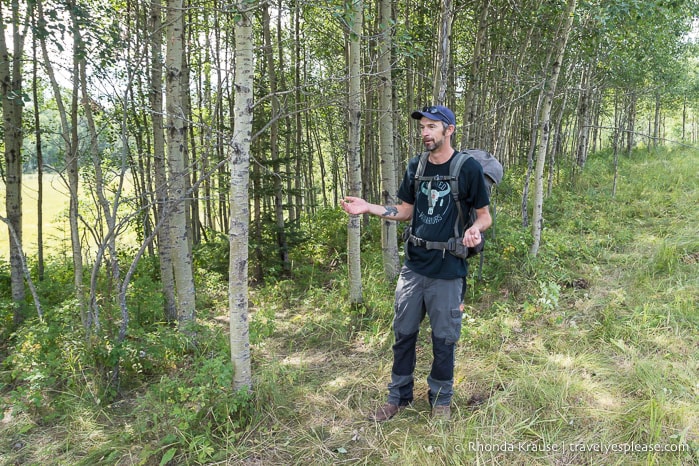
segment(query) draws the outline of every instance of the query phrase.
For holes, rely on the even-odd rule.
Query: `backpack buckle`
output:
[[[468,247],[463,245],[463,238],[459,237],[451,237],[447,242],[447,250],[453,255],[460,258],[464,259],[468,257],[469,252]]]
[[[426,247],[427,241],[424,239],[415,236],[411,234],[409,237],[409,241],[415,246],[422,247]]]

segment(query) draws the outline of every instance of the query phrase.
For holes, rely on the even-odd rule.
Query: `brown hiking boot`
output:
[[[369,420],[377,422],[383,422],[389,420],[404,409],[408,405],[400,406],[390,403],[385,403],[368,416]]]
[[[434,406],[432,409],[432,419],[436,421],[449,421],[451,417],[451,409],[449,405],[443,406]]]

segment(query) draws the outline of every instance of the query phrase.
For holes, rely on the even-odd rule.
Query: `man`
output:
[[[414,183],[419,157],[414,157],[409,163],[398,193],[399,203],[383,206],[369,203],[363,199],[347,196],[341,203],[343,210],[352,215],[368,213],[387,219],[399,221],[412,220],[412,238],[419,240],[406,245],[406,258],[399,277],[395,293],[393,364],[387,402],[370,415],[369,419],[380,422],[390,419],[413,402],[413,374],[416,362],[416,345],[420,323],[427,313],[432,330],[433,361],[431,371],[427,379],[429,390],[428,394],[433,418],[447,420],[451,417],[455,347],[461,332],[461,305],[467,272],[467,261],[442,250],[424,248],[425,241],[444,242],[454,235],[454,226],[458,215],[448,181],[423,181],[416,193]],[[454,112],[444,106],[431,106],[412,113],[411,118],[418,120],[423,144],[429,154],[423,176],[448,175],[450,164],[456,151],[452,148],[451,137],[456,128]],[[468,212],[471,207],[476,209],[477,219],[463,234],[463,246],[474,247],[480,243],[482,234],[492,223],[489,208],[489,198],[480,164],[470,157],[463,165],[459,174],[459,196],[463,212]]]

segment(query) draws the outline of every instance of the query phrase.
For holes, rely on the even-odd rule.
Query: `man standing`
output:
[[[431,182],[422,181],[416,193],[414,186],[419,157],[414,157],[409,163],[398,193],[399,203],[383,206],[369,203],[363,199],[347,196],[341,203],[343,210],[352,215],[369,213],[383,218],[400,221],[412,220],[410,241],[406,245],[406,258],[396,287],[393,328],[395,338],[391,379],[388,388],[387,402],[369,415],[369,419],[380,422],[388,420],[413,402],[413,374],[416,363],[416,345],[420,323],[427,313],[432,330],[433,361],[431,371],[427,379],[433,418],[447,420],[451,417],[455,347],[461,332],[461,306],[467,272],[467,261],[440,249],[427,249],[427,242],[447,242],[453,235],[458,213],[449,182],[437,177]],[[451,163],[456,153],[451,144],[451,137],[456,128],[454,112],[444,106],[429,106],[411,114],[412,118],[418,120],[423,144],[429,153],[423,176],[448,177]],[[463,165],[459,174],[459,200],[462,212],[468,212],[472,206],[476,211],[476,218],[473,224],[463,232],[463,246],[474,247],[480,243],[482,234],[491,224],[488,193],[480,164],[470,157]]]

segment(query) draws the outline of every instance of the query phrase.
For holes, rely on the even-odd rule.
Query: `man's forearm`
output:
[[[393,217],[395,218],[398,214],[399,212],[397,206],[392,206],[386,205],[382,207],[384,208],[384,210],[383,214],[379,215],[382,217],[387,218]]]
[[[369,204],[369,212],[372,214],[385,219],[397,221],[402,221],[409,220],[411,216],[408,211],[404,207],[404,205],[385,205]]]
[[[492,224],[492,218],[490,214],[489,207],[485,205],[485,207],[476,210],[476,218],[472,226],[477,228],[481,232],[486,231]]]

